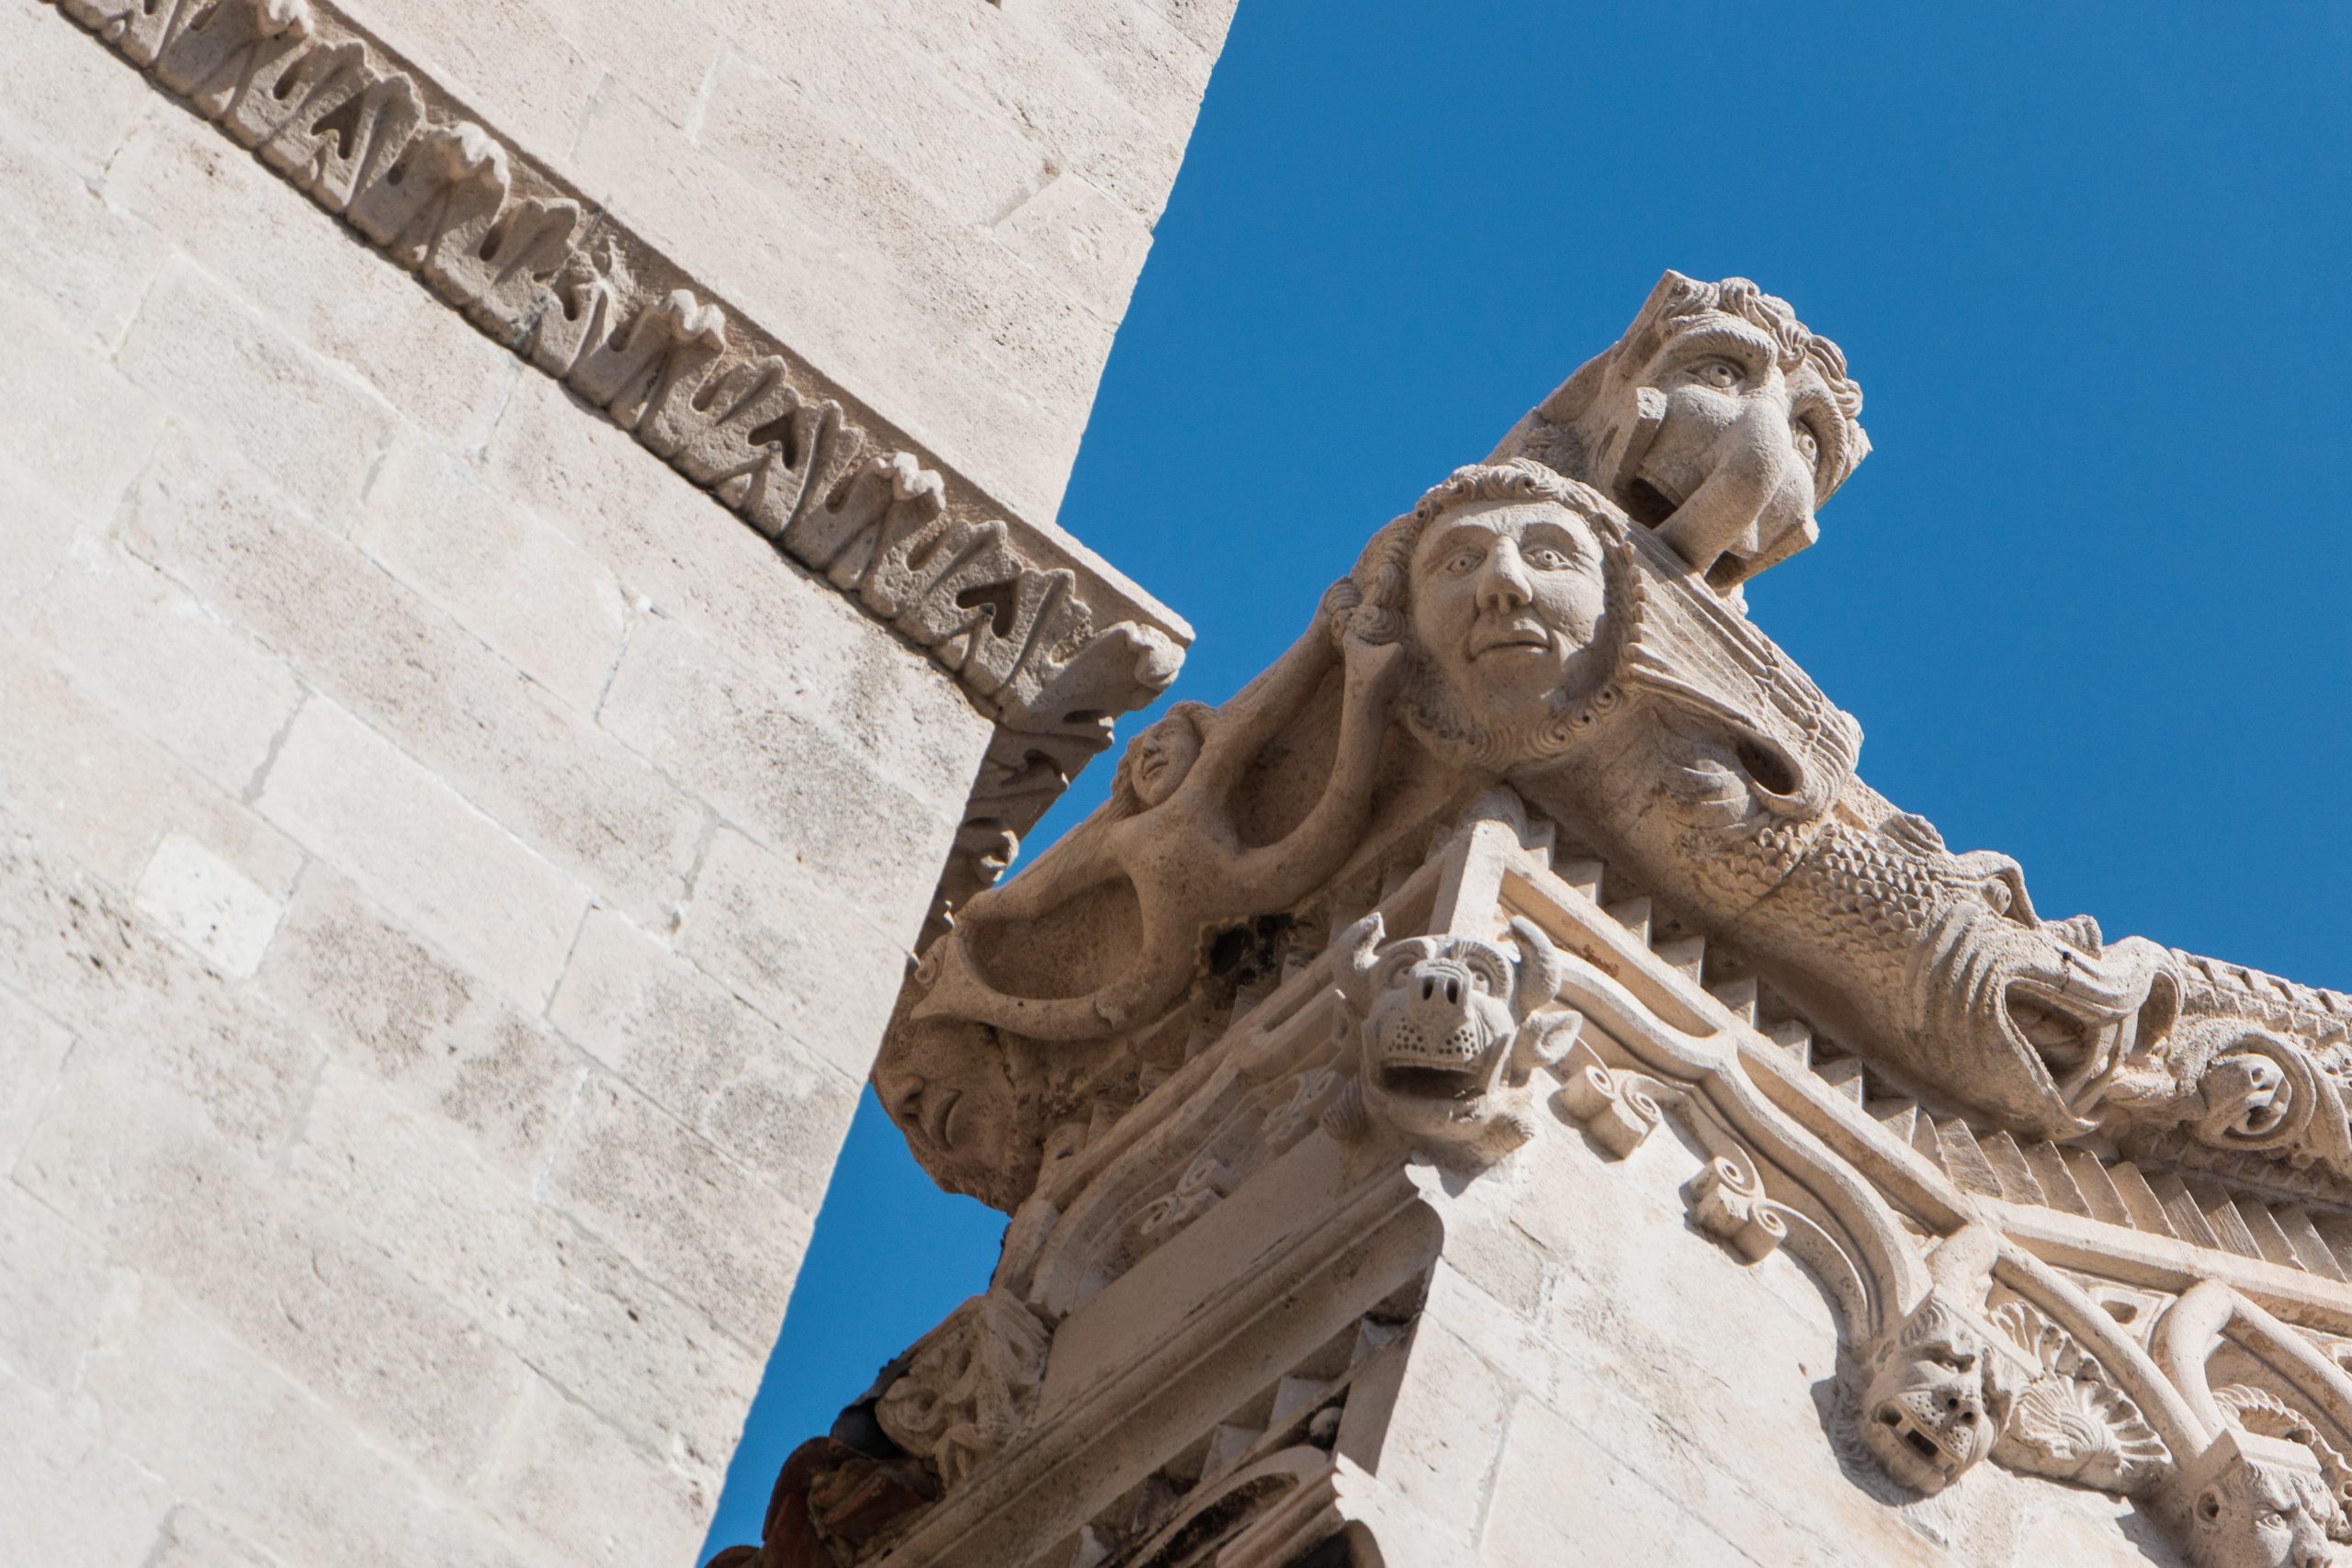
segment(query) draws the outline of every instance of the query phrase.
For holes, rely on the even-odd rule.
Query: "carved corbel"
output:
[[[1736,1153],[1711,1158],[1682,1190],[1697,1226],[1751,1265],[1760,1261],[1788,1238],[1788,1224],[1768,1196],[1753,1164]]]
[[[1663,1121],[1664,1112],[1658,1101],[1635,1074],[1610,1069],[1588,1042],[1578,1040],[1563,1057],[1562,1087],[1555,1101],[1566,1117],[1579,1126],[1613,1159],[1625,1160]]]

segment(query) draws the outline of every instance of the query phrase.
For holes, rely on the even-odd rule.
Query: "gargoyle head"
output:
[[[1706,284],[1671,271],[1662,277],[1619,343],[1581,368],[1515,427],[1491,459],[1524,455],[1600,487],[1638,522],[1654,529],[1717,590],[1727,590],[1817,539],[1815,513],[1870,449],[1859,422],[1861,395],[1835,344],[1806,330],[1787,303],[1739,277]]]
[[[1865,1445],[1895,1481],[1920,1493],[1938,1493],[1990,1454],[2008,1411],[2018,1381],[2004,1342],[1996,1331],[1939,1288],[1930,1292],[1893,1337],[1870,1354],[1860,1412]]]
[[[2346,1518],[2311,1448],[2290,1440],[2233,1430],[2220,1440],[2199,1466],[2204,1475],[2188,1497],[2186,1532],[2191,1556],[2199,1568],[2334,1568],[2343,1561],[2334,1545],[2347,1539]]]
[[[1383,945],[1384,923],[1376,912],[1351,926],[1340,938],[1341,1032],[1357,1045],[1362,1106],[1434,1156],[1491,1159],[1525,1141],[1533,1132],[1527,1086],[1535,1067],[1567,1043],[1531,1014],[1555,994],[1563,973],[1558,954],[1540,931],[1524,919],[1513,919],[1509,931],[1517,953],[1469,936],[1416,936]]]

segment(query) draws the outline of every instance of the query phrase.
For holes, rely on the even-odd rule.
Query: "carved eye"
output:
[[[1706,360],[1696,367],[1693,378],[1701,384],[1721,390],[1734,390],[1741,387],[1747,378],[1743,368],[1728,359]]]
[[[1991,880],[1983,885],[1983,892],[1984,899],[1996,912],[2005,916],[2012,911],[2012,896],[2007,885],[1997,880]]]
[[[1524,560],[1539,570],[1550,571],[1566,570],[1573,564],[1570,557],[1564,551],[1555,547],[1539,545],[1527,548],[1521,556]]]
[[[1465,575],[1477,569],[1484,558],[1483,552],[1474,547],[1464,547],[1456,551],[1446,559],[1442,570],[1447,574],[1455,577]]]
[[[1821,444],[1816,433],[1807,424],[1799,423],[1792,428],[1792,438],[1794,448],[1809,467],[1818,467]]]

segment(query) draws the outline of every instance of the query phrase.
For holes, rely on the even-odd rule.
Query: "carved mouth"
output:
[[[954,1146],[954,1116],[962,1098],[961,1091],[953,1089],[940,1089],[926,1097],[922,1118],[925,1134],[934,1146],[944,1150]]]
[[[1951,1450],[1932,1433],[1919,1426],[1898,1403],[1890,1402],[1880,1406],[1875,1418],[1889,1438],[1930,1468],[1936,1476],[1948,1481],[1961,1466],[1961,1456]]]
[[[1622,501],[1628,514],[1646,527],[1655,529],[1663,525],[1679,506],[1683,498],[1675,497],[1657,482],[1646,476],[1637,476],[1627,483]]]
[[[1385,1091],[1403,1098],[1465,1103],[1476,1100],[1482,1094],[1482,1082],[1479,1075],[1455,1068],[1426,1064],[1391,1065],[1382,1067],[1379,1080]]]
[[[1551,647],[1550,634],[1541,624],[1523,617],[1502,626],[1481,632],[1474,639],[1469,657],[1475,661],[1497,651],[1515,650],[1542,652]]]

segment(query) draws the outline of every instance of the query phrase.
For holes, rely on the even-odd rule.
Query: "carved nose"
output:
[[[1458,1004],[1462,992],[1462,984],[1458,976],[1440,973],[1426,973],[1421,976],[1419,991],[1420,999],[1425,1003],[1442,1002],[1447,1005]]]
[[[1514,540],[1498,537],[1478,581],[1478,606],[1490,612],[1507,613],[1528,605],[1533,593]]]

